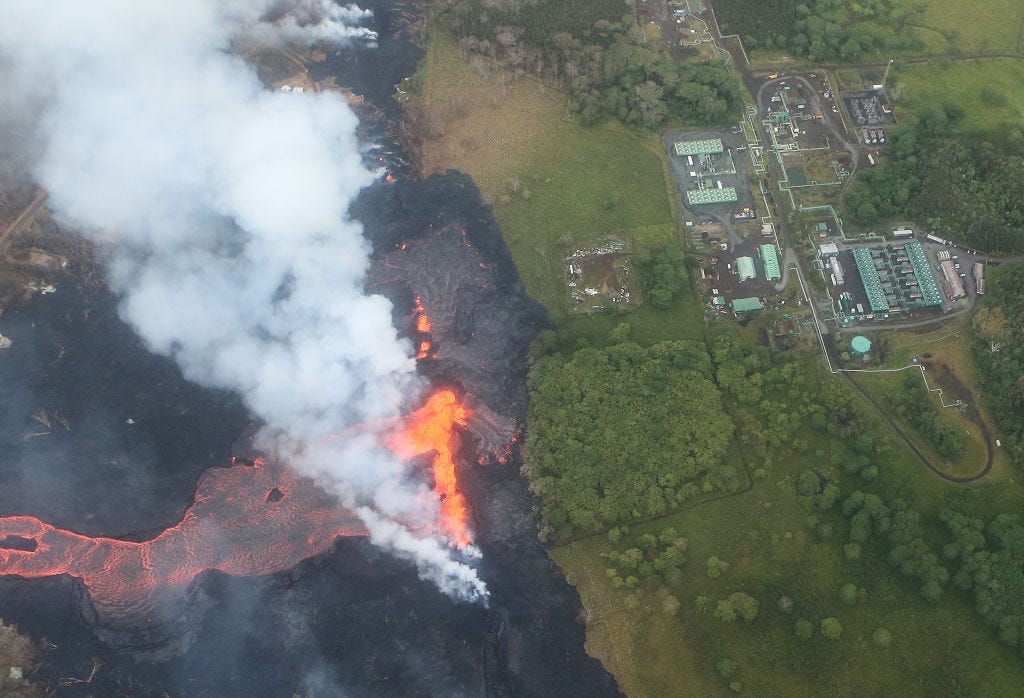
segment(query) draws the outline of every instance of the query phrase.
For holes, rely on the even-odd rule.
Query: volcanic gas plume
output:
[[[381,433],[362,433],[347,439],[328,439],[361,424],[393,420],[421,401],[427,385],[416,374],[416,356],[431,357],[430,321],[420,309],[416,348],[395,331],[388,299],[364,292],[369,249],[361,225],[347,214],[352,200],[379,175],[364,164],[355,115],[339,93],[268,90],[234,50],[257,41],[371,41],[374,34],[358,24],[366,13],[325,0],[183,0],[175,2],[9,0],[0,27],[0,113],[44,103],[43,113],[25,114],[36,159],[34,178],[50,192],[49,203],[67,224],[92,236],[109,265],[109,284],[121,299],[120,312],[154,351],[174,357],[189,380],[241,394],[254,417],[266,425],[257,443],[265,450],[312,478],[359,516],[374,540],[415,561],[421,573],[456,595],[477,597],[486,592],[476,575],[455,550],[469,541],[464,527],[450,522],[463,505],[450,486],[450,468],[434,479],[441,484],[436,494],[407,462],[382,446]]]
[[[237,576],[264,575],[289,569],[304,559],[327,551],[338,537],[368,535],[368,529],[356,514],[340,506],[337,498],[277,460],[259,458],[252,464],[210,469],[199,479],[194,502],[180,522],[149,541],[133,542],[101,537],[88,537],[54,527],[34,517],[16,516],[0,519],[0,574],[32,578],[66,574],[82,580],[100,624],[142,627],[176,601],[199,574],[210,569]],[[459,441],[457,430],[466,426],[470,414],[451,390],[441,390],[430,396],[426,404],[391,427],[386,446],[406,459],[430,456],[437,492],[444,499],[444,524],[448,535],[464,546],[470,540],[465,500],[455,480],[455,455]]]

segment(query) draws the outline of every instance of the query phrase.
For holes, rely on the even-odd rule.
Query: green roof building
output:
[[[705,155],[706,154],[719,154],[724,152],[723,140],[717,139],[706,139],[690,141],[681,141],[674,143],[674,151],[676,155],[681,157]]]
[[[922,297],[920,304],[925,307],[942,305],[942,297],[925,254],[922,244],[916,241],[910,241],[905,244],[905,252],[910,261],[914,275],[917,279]]]
[[[765,270],[765,277],[769,280],[777,280],[781,279],[781,271],[776,249],[772,244],[763,244],[760,248]]]
[[[750,279],[755,279],[757,276],[753,258],[745,256],[737,258],[737,267],[739,275],[740,282]]]
[[[739,201],[735,187],[724,187],[720,189],[713,187],[707,187],[709,188],[689,190],[685,193],[688,205],[701,205],[721,203],[731,203]]]
[[[750,312],[762,310],[763,306],[759,298],[755,297],[733,299],[731,306],[735,313]]]
[[[890,313],[890,307],[871,253],[867,248],[857,248],[852,251],[867,296],[872,313],[885,314]]]

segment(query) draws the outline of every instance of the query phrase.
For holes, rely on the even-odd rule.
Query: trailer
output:
[[[938,244],[948,245],[950,243],[946,240],[938,237],[932,234],[927,234],[926,237],[927,240],[934,242]]]

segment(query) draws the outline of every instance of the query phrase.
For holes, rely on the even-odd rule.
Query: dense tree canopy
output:
[[[703,346],[687,342],[665,342],[646,349],[628,341],[603,349],[583,348],[568,359],[559,354],[540,358],[534,365],[529,379],[532,393],[527,444],[527,469],[533,489],[543,497],[547,522],[558,531],[592,531],[664,511],[685,496],[687,483],[719,467],[733,432],[733,422],[723,410],[720,393],[710,378],[712,368]]]
[[[721,0],[715,3],[716,16],[724,33],[740,34],[748,50],[761,48],[782,50],[789,54],[806,57],[818,62],[835,61],[855,61],[870,55],[882,55],[883,51],[920,50],[925,46],[913,27],[923,12],[923,6],[904,0],[860,0],[856,3],[845,0]]]
[[[963,451],[963,438],[961,432],[942,419],[936,407],[934,400],[928,393],[917,371],[910,372],[886,394],[895,413],[904,419],[930,443],[934,446],[937,452],[943,456],[951,458],[961,455]]]
[[[972,347],[985,399],[991,408],[991,413],[1003,435],[1004,447],[1017,463],[1024,463],[1024,267],[1014,266],[991,274],[987,294],[983,303],[975,312],[972,324],[974,335]]]
[[[981,520],[967,517],[951,511],[944,511],[942,517],[954,540],[943,548],[943,554],[947,559],[958,560],[961,566],[952,579],[956,585],[973,593],[976,609],[990,626],[996,629],[1002,642],[1015,647],[1024,647],[1024,527],[1017,516],[1005,514],[998,516],[986,526]]]
[[[853,220],[867,225],[898,217],[917,220],[939,236],[993,253],[1024,251],[1024,135],[1018,127],[989,134],[970,133],[961,128],[962,108],[958,106],[931,107],[912,125],[895,129],[886,164],[859,173],[846,197],[847,208]]]
[[[725,62],[685,63],[674,61],[663,51],[647,41],[623,1],[601,0],[594,2],[551,0],[506,0],[498,4],[479,0],[458,0],[447,8],[449,24],[466,50],[500,59],[515,69],[557,81],[569,89],[572,108],[587,125],[612,117],[628,124],[648,128],[677,123],[720,123],[738,118],[742,100],[742,87]]]

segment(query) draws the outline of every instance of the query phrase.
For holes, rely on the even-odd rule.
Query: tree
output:
[[[834,641],[840,639],[843,629],[838,619],[831,617],[821,620],[821,635],[827,639]]]
[[[715,609],[714,616],[725,622],[733,622],[736,618],[736,612],[731,603],[727,600],[723,600],[718,602]]]
[[[711,579],[718,579],[724,571],[728,569],[730,564],[714,556],[713,556],[708,559],[706,564],[707,572],[707,577]]]
[[[858,599],[858,589],[856,585],[850,582],[847,582],[842,585],[839,590],[839,596],[842,601],[848,605],[852,605],[856,603]]]
[[[722,677],[727,678],[732,677],[738,667],[736,663],[728,658],[722,658],[716,665],[717,670]]]
[[[892,643],[892,633],[885,628],[877,628],[872,635],[872,640],[875,645],[881,648],[886,648]]]
[[[749,622],[754,620],[758,614],[759,608],[759,604],[755,598],[743,592],[734,592],[727,598],[730,604],[738,616]]]
[[[801,618],[797,620],[794,627],[796,636],[801,639],[806,640],[811,638],[813,634],[813,626],[810,621]]]

